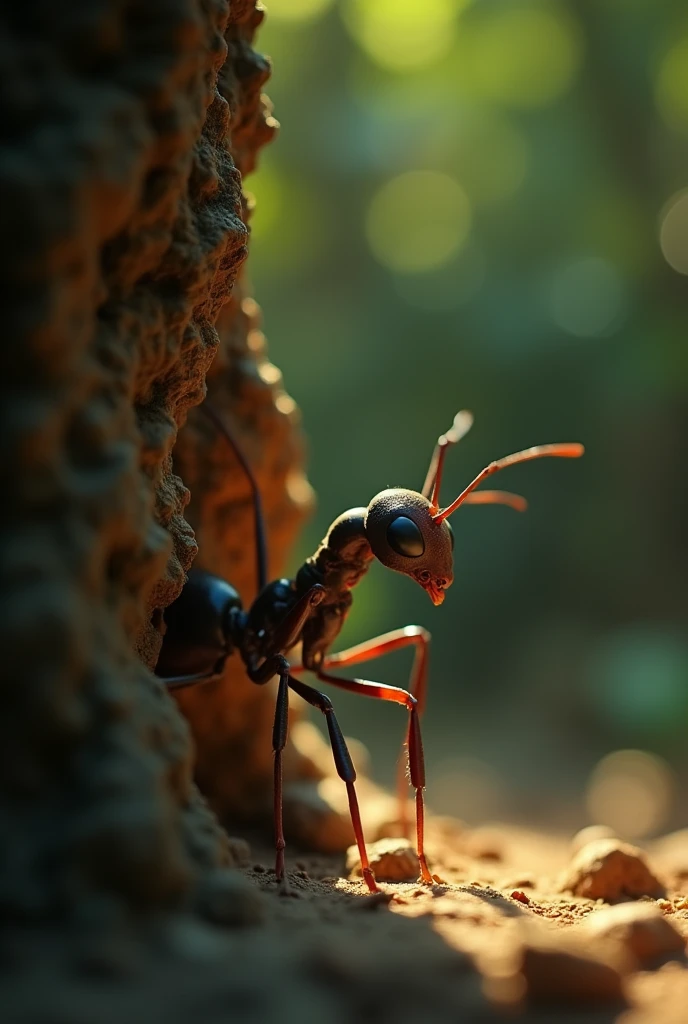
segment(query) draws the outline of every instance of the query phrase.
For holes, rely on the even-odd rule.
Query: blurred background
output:
[[[443,495],[447,504],[487,461],[536,443],[579,440],[588,448],[583,461],[544,460],[506,471],[495,485],[524,494],[531,505],[525,516],[501,507],[465,507],[455,514],[456,578],[443,606],[436,610],[415,583],[376,564],[357,592],[342,647],[406,623],[419,622],[433,631],[431,682],[425,725],[429,805],[475,823],[499,817],[568,829],[603,820],[631,838],[688,825],[688,643],[686,435],[688,420],[688,11],[683,0],[271,0],[259,44],[275,63],[269,91],[283,130],[246,186],[256,197],[250,270],[274,360],[303,412],[318,508],[294,554],[292,569],[315,548],[333,518],[387,486],[421,487],[435,440],[460,407],[473,410],[476,426],[447,459]],[[405,720],[399,709],[332,692],[344,730],[369,746],[375,777],[391,784]],[[408,652],[365,667],[363,675],[405,686],[410,658]]]

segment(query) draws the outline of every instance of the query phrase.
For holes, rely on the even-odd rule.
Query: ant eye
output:
[[[455,541],[454,532],[450,523],[446,519],[445,521],[447,524],[449,531],[452,552],[454,549]]]
[[[425,545],[421,532],[415,522],[404,516],[399,516],[391,521],[387,528],[387,541],[394,551],[400,555],[412,558],[420,557],[424,553]]]

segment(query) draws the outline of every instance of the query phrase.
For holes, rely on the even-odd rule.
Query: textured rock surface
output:
[[[642,851],[631,845],[615,839],[599,839],[585,845],[576,853],[561,880],[561,890],[592,899],[600,899],[610,902],[647,896],[662,896],[665,891],[663,883],[657,878],[649,866]]]
[[[5,10],[0,77],[3,149],[1,160],[4,342],[1,348],[3,516],[0,634],[3,649],[0,787],[2,833],[0,906],[4,915],[24,918],[83,911],[89,891],[140,908],[178,903],[202,868],[230,862],[226,839],[192,787],[189,734],[173,703],[137,657],[134,647],[151,666],[159,645],[160,610],[178,594],[196,547],[183,513],[188,494],[171,467],[170,451],[188,408],[202,398],[205,373],[219,346],[214,323],[246,253],[240,182],[227,145],[230,107],[217,88],[217,75],[225,58],[228,5],[220,0],[133,0],[129,4],[76,0],[67,7],[28,1]],[[234,7],[231,15],[247,17],[252,4]]]
[[[377,880],[395,882],[418,879],[420,872],[419,859],[413,844],[406,838],[385,838],[368,845],[368,853],[371,867]],[[358,849],[355,845],[347,849],[346,869],[350,877],[362,875],[361,864]]]
[[[304,449],[296,404],[285,391],[279,370],[269,361],[257,303],[250,295],[247,281],[241,279],[219,318],[220,349],[208,373],[208,401],[223,415],[254,470],[260,487],[268,533],[269,576],[275,579],[281,572],[298,526],[312,503],[312,492],[303,471]],[[217,812],[230,820],[269,819],[272,799],[272,758],[271,733],[274,714],[273,686],[258,687],[248,681],[239,658],[229,659],[223,678],[209,686],[181,691],[176,698],[192,729],[197,751],[196,779]],[[239,590],[246,608],[256,595],[254,526],[249,485],[225,439],[201,413],[194,411],[180,434],[174,453],[175,468],[193,494],[188,513],[200,548],[195,564],[227,579]],[[230,57],[220,76],[220,90],[234,113],[231,131],[232,153],[243,176],[254,168],[259,148],[273,137],[276,125],[261,89],[269,74],[269,64],[249,45],[261,16],[245,3],[246,14],[232,23],[228,35]],[[333,821],[341,838],[336,846],[343,850],[353,837],[350,824],[321,801],[320,826],[308,830],[309,841],[331,838]],[[306,838],[297,824],[304,816],[289,803],[303,804],[303,791],[286,789],[287,826],[296,825],[299,839]],[[287,778],[302,780],[312,773],[293,748],[287,752]],[[290,720],[296,721],[300,701],[294,701]],[[248,220],[250,204],[244,199],[244,215]]]

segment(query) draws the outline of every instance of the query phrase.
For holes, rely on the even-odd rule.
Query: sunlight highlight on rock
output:
[[[627,307],[627,293],[624,281],[617,268],[608,261],[598,257],[589,257],[569,264],[558,271],[552,280],[549,297],[550,312],[554,321],[567,332],[579,337],[596,337],[612,333],[621,323]]]
[[[388,268],[401,273],[412,273],[432,270],[445,264],[467,241],[471,224],[471,212],[470,203],[461,185],[449,175],[431,171],[412,171],[398,176],[382,186],[373,198],[366,219],[366,232],[369,244],[377,260]]]
[[[660,245],[665,259],[673,269],[682,274],[688,274],[688,189],[684,189],[673,196],[665,207],[660,219]]]
[[[634,839],[655,833],[665,825],[670,814],[674,790],[673,774],[668,764],[659,756],[640,750],[618,750],[604,757],[595,768],[588,783],[586,798],[588,812],[594,821],[609,826],[620,834]]]
[[[397,72],[412,71],[426,67],[446,54],[454,43],[456,15],[471,0],[371,0],[348,0],[342,10],[344,21],[353,37],[373,61],[386,70]]]

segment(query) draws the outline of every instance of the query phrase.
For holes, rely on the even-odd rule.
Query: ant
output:
[[[444,461],[448,448],[466,435],[474,419],[465,409],[457,414],[450,429],[439,437],[421,492],[398,488],[381,490],[366,507],[352,508],[335,519],[315,554],[302,565],[294,578],[267,582],[266,537],[259,490],[253,472],[222,418],[206,403],[201,408],[232,448],[251,487],[254,512],[258,595],[247,611],[230,583],[205,571],[192,570],[180,596],[165,612],[166,629],[156,673],[170,690],[202,683],[219,675],[228,656],[238,651],[251,681],[262,686],[278,676],[272,744],[274,753],[274,812],[277,880],[285,892],[285,842],[282,819],[283,751],[286,743],[290,689],[324,714],[337,772],[346,785],[351,818],[365,881],[371,893],[379,891],[368,859],[355,786],[356,772],[329,697],[297,678],[306,671],[314,674],[320,682],[372,698],[401,704],[410,713],[405,744],[410,782],[415,791],[416,841],[422,883],[433,883],[424,849],[424,802],[425,774],[420,718],[426,695],[430,635],[422,626],[406,626],[334,654],[328,652],[340,632],[353,600],[352,589],[361,581],[375,557],[389,568],[413,578],[428,594],[434,605],[440,605],[453,581],[453,534],[448,518],[463,504],[504,504],[522,512],[527,506],[524,498],[504,491],[476,490],[483,480],[502,469],[545,456],[580,457],[585,449],[577,443],[539,445],[489,463],[449,505],[441,508],[439,499]],[[408,689],[332,674],[331,669],[352,666],[409,646],[416,648]],[[302,646],[301,663],[293,664],[285,657],[299,642]]]

